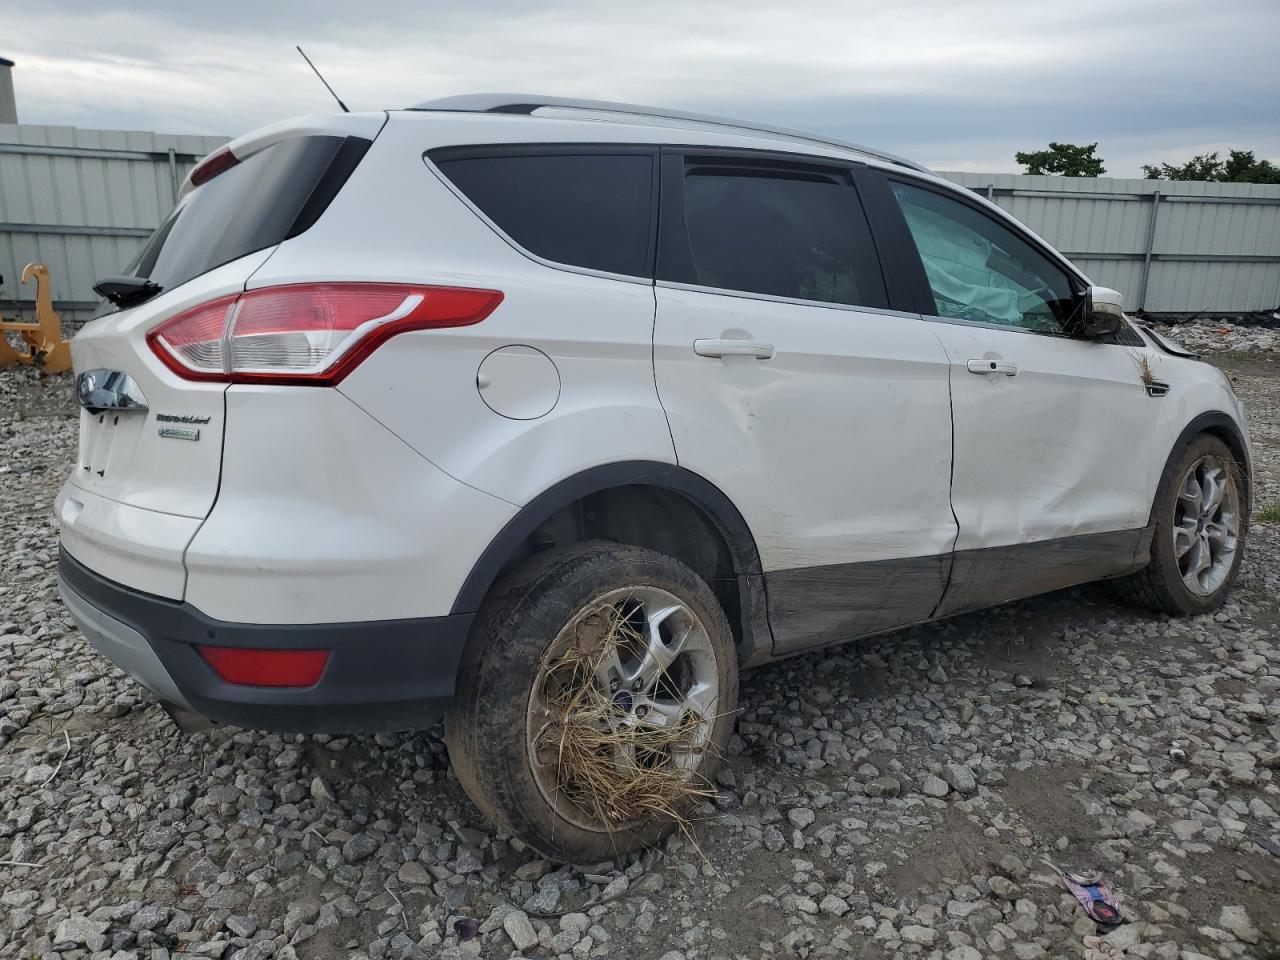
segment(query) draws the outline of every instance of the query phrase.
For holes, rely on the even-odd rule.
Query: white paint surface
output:
[[[654,352],[659,393],[669,417],[680,463],[716,483],[742,511],[753,531],[765,570],[933,555],[948,551],[956,532],[947,496],[952,453],[946,354],[920,318],[659,286]],[[699,356],[692,345],[699,339],[753,341],[773,346],[772,358]]]
[[[960,526],[957,549],[998,546],[1145,526],[1151,510],[1155,485],[1174,437],[1157,428],[1164,401],[1149,397],[1141,383],[1138,359],[1146,350],[972,325],[941,322],[927,324],[949,353],[955,425],[955,463],[952,500]],[[1016,366],[1016,375],[969,373],[967,363],[973,358]]]
[[[532,347],[516,345],[498,348],[484,358],[477,373],[477,388],[483,401],[494,413],[513,420],[534,420],[551,412],[560,395],[560,378],[554,362],[543,352]]]

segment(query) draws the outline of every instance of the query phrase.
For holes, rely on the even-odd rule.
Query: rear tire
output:
[[[446,718],[446,741],[456,776],[483,814],[554,862],[593,864],[657,843],[677,825],[677,816],[654,815],[620,823],[598,815],[600,807],[583,800],[580,783],[566,777],[563,746],[553,756],[546,743],[548,689],[562,690],[566,653],[600,647],[592,631],[612,615],[640,624],[636,636],[660,638],[653,669],[650,659],[625,653],[605,664],[596,659],[582,676],[593,691],[602,691],[606,722],[650,729],[688,722],[697,733],[698,749],[671,748],[671,770],[706,789],[727,747],[737,703],[737,661],[731,630],[713,591],[689,567],[674,558],[646,549],[597,541],[552,549],[522,564],[492,589],[476,618],[459,670],[458,688]],[[633,746],[627,760],[609,766],[624,772],[663,764],[647,751],[642,765]],[[682,798],[672,812],[682,816],[698,798]]]
[[[1219,608],[1233,584],[1243,557],[1248,525],[1245,492],[1240,470],[1226,444],[1209,434],[1201,434],[1172,462],[1161,482],[1154,508],[1155,525],[1150,562],[1143,570],[1112,582],[1116,593],[1129,603],[1177,616],[1204,614]]]

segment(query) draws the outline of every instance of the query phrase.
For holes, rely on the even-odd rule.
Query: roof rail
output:
[[[492,94],[464,94],[425,101],[407,108],[411,110],[531,114],[537,109],[554,107],[616,113],[729,127],[846,149],[925,173],[933,173],[927,167],[904,158],[855,143],[798,130],[716,116],[620,102],[537,95],[496,93]]]

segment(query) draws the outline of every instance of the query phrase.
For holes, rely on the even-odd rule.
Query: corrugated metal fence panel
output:
[[[1240,312],[1246,310],[1275,308],[1280,302],[1280,263],[1157,261],[1152,264],[1146,310],[1155,313],[1191,313]],[[1222,303],[1245,304],[1234,310],[1227,310],[1217,305]]]
[[[1247,312],[1280,306],[1280,185],[1162,181],[1110,178],[1071,178],[1009,174],[945,173],[946,178],[986,195],[1072,259],[1094,282],[1121,290],[1130,309],[1143,308],[1150,312]]]
[[[1140,290],[1143,270],[1142,260],[1098,259],[1076,256],[1071,258],[1072,262],[1090,278],[1095,284],[1117,290],[1124,294],[1124,300],[1127,309],[1133,309],[1137,295],[1135,291]]]
[[[0,273],[5,279],[0,291],[0,314],[27,317],[34,290],[19,283],[23,265],[34,260],[49,265],[55,303],[68,320],[84,319],[97,299],[91,288],[97,278],[118,272],[132,261],[149,235],[173,207],[177,187],[197,160],[226,142],[225,138],[130,131],[89,130],[70,127],[0,124]]]
[[[1269,204],[1206,202],[1183,200],[1165,202],[1162,197],[1154,248],[1158,254],[1195,254],[1280,256],[1280,203]],[[1280,187],[1275,195],[1280,198]]]

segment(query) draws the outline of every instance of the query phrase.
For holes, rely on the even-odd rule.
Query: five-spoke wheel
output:
[[[1142,570],[1115,583],[1122,597],[1156,610],[1177,615],[1204,613],[1220,606],[1238,570],[1247,533],[1247,492],[1239,465],[1226,445],[1213,435],[1201,434],[1172,458],[1158,492],[1153,511],[1154,526],[1150,563]]]
[[[737,696],[737,657],[724,613],[709,586],[679,560],[646,549],[595,542],[556,549],[534,558],[501,583],[478,617],[459,674],[459,688],[446,723],[446,737],[458,779],[482,810],[553,860],[582,863],[608,858],[656,842],[714,792],[709,782],[728,742]]]
[[[1221,587],[1233,569],[1240,531],[1239,495],[1232,474],[1233,465],[1207,454],[1195,462],[1183,478],[1176,501],[1173,529],[1173,549],[1183,581],[1192,593],[1208,597]]]

